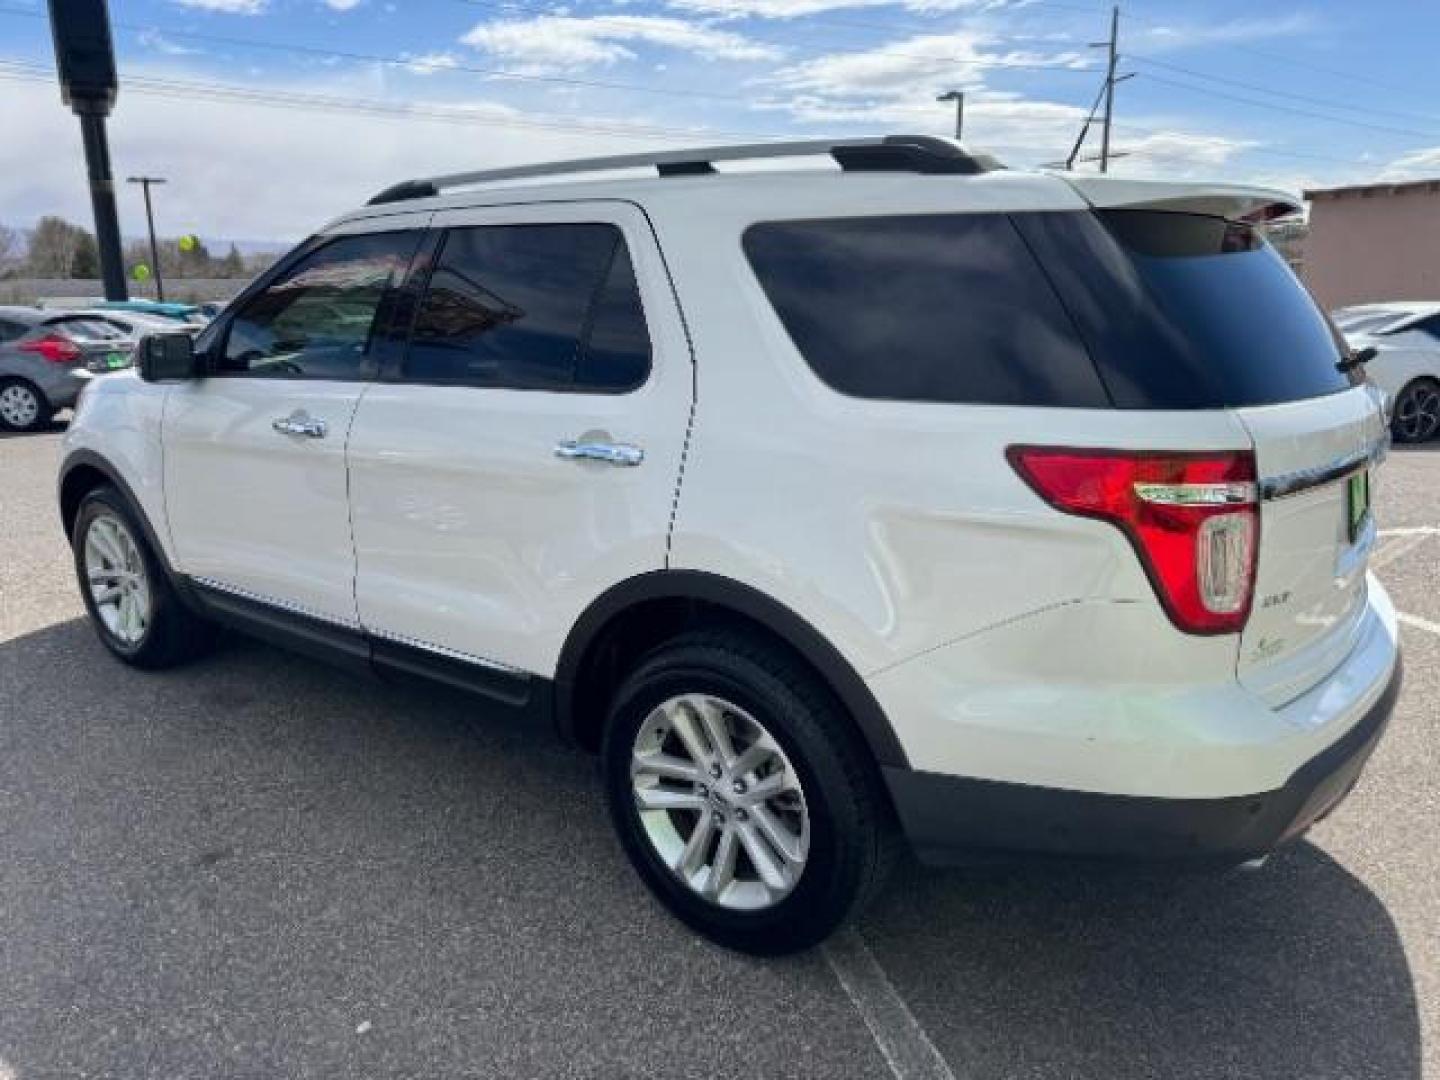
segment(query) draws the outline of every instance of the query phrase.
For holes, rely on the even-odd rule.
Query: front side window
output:
[[[417,314],[402,376],[411,381],[481,387],[622,392],[642,384],[649,370],[650,346],[632,264],[621,232],[609,223],[468,226],[449,231]]]
[[[243,305],[230,324],[224,351],[216,367],[216,374],[343,380],[365,377],[370,369],[368,361],[377,318],[387,291],[399,282],[419,242],[420,232],[408,231],[342,237],[324,245],[296,263]]]

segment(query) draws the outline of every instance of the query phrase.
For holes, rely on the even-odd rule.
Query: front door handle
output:
[[[554,447],[555,456],[568,460],[593,460],[616,466],[632,467],[640,465],[644,458],[644,452],[642,448],[633,444],[592,441],[564,440]]]
[[[287,417],[275,419],[272,423],[273,430],[280,434],[313,438],[325,438],[328,428],[326,422],[319,418],[313,418],[303,410],[297,410]]]

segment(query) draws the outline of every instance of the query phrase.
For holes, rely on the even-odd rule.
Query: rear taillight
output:
[[[16,346],[22,351],[38,354],[49,362],[73,362],[81,356],[81,350],[75,343],[60,335],[52,333],[31,341],[22,341]]]
[[[1012,446],[1007,454],[1014,468],[1041,497],[1061,511],[1113,523],[1129,537],[1169,617],[1180,630],[1198,635],[1240,632],[1249,617],[1254,584],[1259,527],[1255,462],[1251,452],[1189,453],[1140,452]]]

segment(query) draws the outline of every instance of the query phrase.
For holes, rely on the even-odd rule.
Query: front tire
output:
[[[1420,378],[1409,383],[1397,394],[1391,410],[1391,429],[1394,440],[1400,443],[1419,443],[1427,441],[1440,433],[1440,382],[1427,378]]]
[[[18,378],[0,379],[0,429],[17,432],[30,432],[39,430],[50,421],[55,411],[43,393],[28,381]]]
[[[125,500],[114,487],[103,486],[90,491],[81,502],[72,533],[72,546],[78,584],[92,624],[102,643],[121,661],[146,670],[172,667],[204,651],[214,640],[214,626],[186,609]]]
[[[801,950],[821,941],[862,908],[883,882],[894,842],[889,809],[866,747],[832,696],[810,671],[783,651],[737,632],[699,632],[681,637],[649,654],[622,684],[611,706],[602,753],[607,799],[622,845],[642,879],[673,914],[697,931],[729,948],[771,956]]]

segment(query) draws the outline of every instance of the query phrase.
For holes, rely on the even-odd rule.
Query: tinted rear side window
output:
[[[1202,409],[1266,405],[1337,393],[1352,385],[1351,378],[1337,369],[1342,346],[1330,323],[1284,261],[1251,227],[1210,216],[1170,212],[1125,210],[1094,213],[1046,213],[1015,215],[1016,224],[1040,259],[1081,330],[1117,407],[1156,409]]]
[[[1102,383],[1070,319],[1012,223],[1005,215],[949,214],[757,223],[744,233],[744,250],[768,298],[805,361],[824,382],[844,394],[868,398],[1011,405],[1097,407],[1109,404]]]
[[[606,223],[477,226],[453,229],[448,233],[418,312],[403,373],[408,380],[482,387],[617,392],[637,387],[649,372],[650,348],[633,271],[620,230]]]

